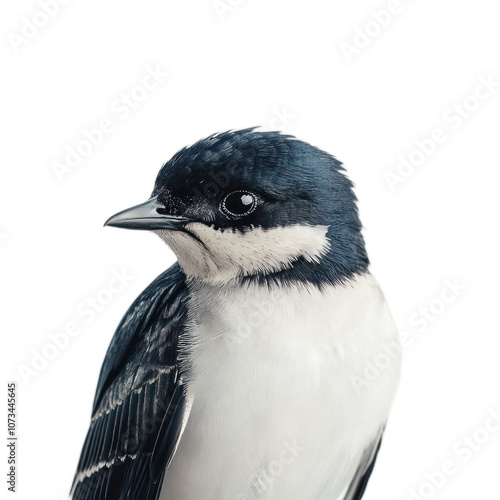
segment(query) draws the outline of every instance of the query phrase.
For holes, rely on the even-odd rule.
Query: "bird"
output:
[[[112,500],[361,500],[373,469],[399,381],[401,359],[397,330],[382,291],[370,270],[353,184],[342,163],[332,155],[289,134],[253,128],[216,133],[182,149],[161,167],[148,201],[110,216],[105,226],[153,232],[170,247],[178,260],[139,295],[118,325],[102,365],[93,404],[92,416],[70,493],[71,500],[107,499]]]

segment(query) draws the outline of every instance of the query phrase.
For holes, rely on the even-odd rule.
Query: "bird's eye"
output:
[[[255,195],[249,191],[239,190],[227,195],[223,200],[221,206],[222,211],[229,217],[237,218],[245,216],[253,212],[257,205],[257,200]]]

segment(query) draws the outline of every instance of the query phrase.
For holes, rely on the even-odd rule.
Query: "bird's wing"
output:
[[[72,489],[71,499],[76,500],[154,500],[158,498],[164,472],[174,453],[189,413],[189,409],[177,363],[177,344],[185,329],[187,289],[184,275],[176,264],[160,276],[140,295],[127,312],[113,337],[102,367],[95,397],[91,422],[81,455]]]
[[[367,486],[370,477],[373,470],[380,447],[383,433],[383,428],[377,437],[365,451],[354,477],[346,494],[343,500],[361,500]]]

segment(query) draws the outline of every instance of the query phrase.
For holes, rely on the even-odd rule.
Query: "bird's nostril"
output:
[[[179,215],[180,211],[178,207],[174,206],[169,206],[167,207],[157,207],[156,210],[158,214],[163,215]]]

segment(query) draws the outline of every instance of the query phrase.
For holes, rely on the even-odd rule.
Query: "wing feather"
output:
[[[365,491],[370,477],[372,473],[381,444],[384,429],[382,429],[377,437],[370,446],[366,449],[355,475],[347,492],[343,500],[361,500]]]
[[[119,325],[110,345],[102,367],[94,401],[91,423],[85,440],[74,481],[72,491],[72,500],[106,499],[131,500],[156,500],[159,494],[164,471],[177,445],[185,418],[186,404],[180,404],[185,395],[177,362],[177,344],[185,328],[187,291],[185,278],[177,264],[156,279],[134,302]],[[152,458],[155,445],[157,449],[153,471]]]

